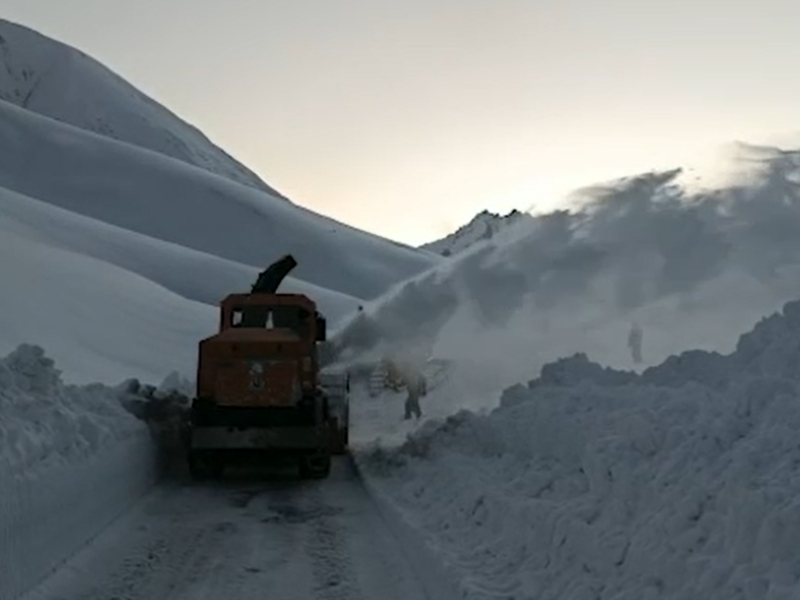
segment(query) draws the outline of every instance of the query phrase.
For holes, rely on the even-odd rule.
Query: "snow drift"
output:
[[[454,572],[460,573],[467,598],[615,599],[642,598],[774,599],[794,597],[800,578],[800,547],[800,446],[796,440],[800,421],[800,302],[796,300],[740,338],[735,351],[727,355],[699,350],[683,353],[639,374],[602,367],[581,354],[545,366],[537,379],[505,390],[500,406],[484,416],[464,411],[445,420],[428,422],[399,447],[371,449],[359,457],[363,467],[386,497],[393,499]]]

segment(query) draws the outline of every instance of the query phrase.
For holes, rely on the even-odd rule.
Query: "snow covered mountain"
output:
[[[530,215],[514,210],[504,216],[485,210],[478,214],[467,224],[461,227],[455,232],[441,239],[422,245],[421,248],[428,250],[447,257],[455,255],[483,241],[490,240],[499,232],[526,219],[532,219]]]
[[[684,192],[676,171],[639,176],[602,188],[583,209],[538,216],[481,214],[455,234],[416,250],[356,230],[286,202],[198,133],[77,52],[0,21],[0,195],[0,597],[52,599],[180,594],[211,597],[280,595],[275,576],[288,555],[310,588],[363,597],[379,597],[391,575],[395,598],[701,598],[710,600],[795,598],[800,580],[800,449],[796,440],[800,422],[800,300],[740,332],[800,293],[800,153],[759,149],[756,161],[762,168],[749,182],[706,194]],[[246,290],[259,269],[288,251],[301,262],[283,289],[311,294],[331,320],[346,323],[336,342],[343,362],[417,350],[454,361],[451,377],[423,398],[424,424],[402,420],[402,397],[391,392],[369,399],[354,380],[351,443],[361,481],[346,473],[313,490],[234,483],[222,487],[169,485],[141,502],[161,471],[150,431],[123,407],[143,392],[139,386],[64,385],[99,381],[114,384],[134,376],[155,384],[174,372],[193,378],[198,340],[216,329],[216,301],[231,290]],[[643,326],[645,366],[632,363],[625,342],[633,321]],[[201,576],[204,565],[226,566],[223,554],[233,556],[230,578]],[[397,557],[413,558],[413,570]]]
[[[276,191],[210,141],[198,130],[140,91],[98,62],[77,49],[51,39],[25,27],[0,19],[0,98],[34,112],[119,140],[158,152],[223,176],[235,181],[280,196]]]
[[[0,101],[0,187],[103,222],[240,263],[262,268],[284,253],[292,252],[300,263],[295,276],[311,283],[363,299],[375,296],[394,283],[432,265],[437,258],[432,254],[403,246],[347,226],[247,186],[241,185],[175,159],[64,124]]]
[[[417,572],[461,592],[423,597],[663,598],[792,598],[797,588],[800,458],[798,450],[800,303],[792,303],[736,340],[754,321],[800,295],[800,153],[762,152],[763,177],[711,194],[689,195],[676,184],[678,172],[647,174],[605,188],[582,210],[537,216],[452,244],[452,259],[394,244],[334,222],[265,193],[128,142],[114,140],[0,101],[0,507],[0,596],[13,598],[41,584],[42,600],[132,593],[143,598],[171,589],[228,596],[242,590],[243,579],[184,577],[186,557],[196,566],[218,560],[227,543],[256,565],[247,580],[258,595],[287,549],[276,544],[273,562],[253,537],[241,537],[253,524],[296,528],[302,519],[267,524],[285,505],[312,515],[302,572],[345,573],[337,582],[372,581],[383,589],[374,573],[362,579],[343,570],[382,549],[376,564],[400,573],[391,556],[416,556]],[[126,514],[157,479],[150,432],[119,403],[136,388],[63,385],[137,377],[156,384],[173,371],[192,378],[198,340],[216,328],[215,300],[232,289],[245,289],[258,269],[288,250],[301,260],[286,288],[311,293],[331,317],[345,319],[362,300],[396,285],[350,319],[337,340],[343,362],[418,348],[456,363],[451,378],[424,397],[424,424],[402,420],[402,395],[367,398],[354,381],[351,440],[362,481],[336,477],[316,495],[288,493],[286,505],[233,484],[221,494],[202,486],[165,486],[139,514]],[[635,374],[624,342],[632,320],[643,325],[646,371]],[[392,534],[370,539],[349,537],[383,522],[394,522]],[[181,522],[176,544],[164,544],[162,523]],[[92,547],[89,542],[114,520],[121,526]],[[59,574],[81,582],[71,593],[60,586]],[[209,517],[185,527],[186,511]],[[382,543],[394,538],[407,545],[402,551]],[[335,506],[343,513],[320,515],[320,507]],[[367,513],[375,500],[382,511]]]
[[[258,272],[285,253],[292,253],[300,263],[282,289],[310,294],[333,324],[364,301],[441,260],[438,256],[369,234],[300,207],[279,196],[211,143],[203,135],[84,54],[17,25],[0,21],[0,278],[5,284],[0,299],[0,352],[8,352],[21,343],[41,344],[66,371],[69,381],[116,381],[126,376],[158,381],[174,369],[191,378],[197,341],[216,327],[216,303],[229,292],[248,289]]]
[[[300,264],[284,288],[310,293],[333,323],[364,300],[434,263],[438,257],[358,231],[269,195],[160,154],[85,131],[0,101],[0,277],[5,283],[0,300],[0,350],[9,351],[21,342],[44,345],[75,380],[117,381],[125,375],[158,381],[174,369],[191,376],[197,340],[216,327],[215,303],[230,291],[248,289],[258,271],[286,252],[294,253]]]

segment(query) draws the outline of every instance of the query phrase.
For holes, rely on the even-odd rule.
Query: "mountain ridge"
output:
[[[175,158],[288,201],[286,197],[214,143],[195,126],[187,122],[105,65],[79,49],[44,35],[23,25],[0,19],[0,99],[41,115]]]

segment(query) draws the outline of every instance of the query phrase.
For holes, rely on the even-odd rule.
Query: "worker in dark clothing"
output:
[[[410,371],[406,378],[406,384],[408,395],[405,404],[405,415],[404,419],[409,420],[413,412],[418,420],[422,415],[419,401],[419,397],[427,395],[427,383],[422,373],[415,369]]]
[[[628,340],[628,346],[631,352],[633,360],[635,364],[639,364],[643,361],[642,352],[642,345],[643,331],[638,323],[634,322],[629,333]]]

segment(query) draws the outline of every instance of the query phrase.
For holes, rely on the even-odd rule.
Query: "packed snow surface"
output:
[[[733,599],[794,599],[800,575],[800,446],[796,437],[800,422],[800,303],[792,302],[739,339],[734,352],[726,355],[698,350],[685,352],[639,374],[602,367],[581,354],[546,365],[537,379],[505,390],[500,406],[488,413],[463,411],[448,418],[430,421],[399,446],[367,450],[359,457],[376,485],[397,504],[462,580],[467,598],[610,599],[676,598]],[[448,395],[443,389],[427,401],[433,405]]]
[[[207,139],[203,134],[98,62],[81,51],[46,37],[25,27],[0,19],[0,98],[34,112],[99,134],[158,152],[277,196],[277,192]]]
[[[259,600],[269,598],[292,600],[309,599],[331,600],[370,599],[401,600],[448,599],[416,564],[412,549],[401,545],[365,490],[345,457],[336,457],[330,478],[324,481],[301,481],[277,471],[268,479],[253,480],[241,475],[229,477],[224,484],[193,484],[171,481],[155,490],[47,580],[24,596],[22,600],[106,600],[120,598],[141,600],[166,598]]]

